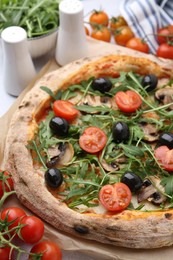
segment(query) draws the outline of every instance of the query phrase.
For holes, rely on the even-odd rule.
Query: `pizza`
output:
[[[6,145],[4,155],[4,168],[12,174],[18,198],[23,204],[56,229],[75,236],[117,246],[132,248],[156,248],[173,245],[173,109],[173,69],[166,62],[156,61],[142,57],[134,57],[127,55],[108,55],[82,59],[47,74],[37,81],[32,89],[26,94],[12,119],[6,140]]]

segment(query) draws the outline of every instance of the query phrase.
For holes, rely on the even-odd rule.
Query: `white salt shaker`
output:
[[[33,78],[36,74],[36,72],[29,52],[28,48],[26,31],[22,28],[17,26],[12,26],[3,30],[1,34],[3,53],[3,83],[7,92],[8,93],[14,96],[18,96],[27,85]]]
[[[83,12],[83,5],[81,1],[77,0],[64,0],[60,2],[59,9],[60,19],[60,23],[57,42],[55,54],[55,57],[58,64],[62,66],[77,59],[85,57],[88,54],[86,36],[84,27]]]

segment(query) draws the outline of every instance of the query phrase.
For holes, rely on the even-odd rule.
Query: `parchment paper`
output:
[[[62,232],[56,230],[49,224],[45,223],[45,233],[44,238],[52,240],[58,243],[63,250],[68,251],[74,252],[75,251],[87,254],[91,256],[96,259],[102,259],[107,260],[111,259],[118,260],[173,260],[173,247],[167,247],[159,249],[145,250],[137,250],[117,247],[83,239],[76,238]],[[21,94],[16,100],[12,106],[9,110],[4,116],[0,118],[0,126],[1,124],[0,133],[0,167],[1,167],[3,158],[3,154],[5,142],[6,135],[9,127],[10,121],[12,117],[14,112],[17,108],[25,94],[33,87],[35,82],[41,77],[45,74],[51,71],[58,69],[58,65],[55,60],[56,59],[51,59],[40,72],[37,76]],[[157,61],[162,64],[168,63],[173,66],[173,61],[161,59],[158,60],[157,58],[151,55],[145,54],[130,50],[126,48],[103,42],[92,39],[89,37],[87,38],[88,44],[88,56],[94,56],[100,54],[108,54],[112,53],[121,54],[127,54],[133,56],[141,56],[149,58],[153,60]],[[29,214],[33,213],[21,205],[16,196],[13,196],[6,201],[5,206],[16,206],[23,207]]]

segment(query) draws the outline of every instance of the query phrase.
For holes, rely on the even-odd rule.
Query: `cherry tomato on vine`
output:
[[[33,246],[30,252],[31,253],[40,254],[38,253],[43,253],[41,260],[61,260],[62,258],[62,253],[59,247],[54,242],[48,241],[42,241],[37,244]],[[31,259],[32,259],[32,255],[28,258]]]
[[[134,37],[134,35],[132,31],[129,26],[123,26],[119,27],[119,28],[115,30],[114,35],[114,39],[117,44],[123,46],[125,46],[128,41],[132,38]]]
[[[99,25],[108,26],[109,20],[109,18],[106,12],[102,11],[99,11],[95,10],[91,15],[89,19],[89,21],[91,25],[92,29],[93,27],[94,29],[95,25]]]
[[[106,144],[107,140],[107,137],[104,131],[97,127],[92,126],[87,128],[86,128],[83,133],[80,137],[79,140],[79,144],[81,148],[85,151],[89,153],[96,153],[102,150]]]
[[[21,228],[20,233],[21,236],[25,243],[31,244],[39,242],[42,237],[44,233],[44,224],[41,219],[37,218],[39,217],[31,216],[26,216],[24,217],[23,217],[20,223],[20,224],[24,224],[25,226]]]
[[[127,208],[131,201],[132,195],[130,190],[126,184],[119,182],[121,183],[116,183],[111,185],[109,184],[106,185],[102,187],[99,193],[99,199],[102,205],[109,211],[120,211],[125,209],[126,208]]]
[[[11,248],[7,246],[5,247],[0,247],[0,259],[3,260],[9,260],[10,258],[10,250]]]
[[[166,43],[169,41],[173,41],[173,25],[170,25],[163,28],[160,28],[157,33],[157,39],[159,44]],[[172,37],[167,37],[170,36],[171,36],[172,34]]]
[[[117,105],[120,110],[126,113],[131,113],[136,111],[141,105],[142,104],[142,100],[139,94],[132,90],[127,90],[126,92],[120,91],[115,94],[115,101]]]
[[[118,28],[122,26],[128,25],[127,24],[127,23],[124,18],[123,16],[118,16],[116,17],[112,17],[110,21],[110,27],[113,33],[117,28]]]
[[[166,146],[161,146],[157,148],[154,152],[154,154],[156,158],[163,168],[168,171],[173,171],[173,149],[170,149]]]
[[[86,36],[87,34],[89,37],[90,32],[89,34],[89,29],[85,26],[84,25]]]
[[[1,199],[4,193],[4,191],[8,192],[13,190],[14,189],[13,185],[13,181],[8,172],[6,171],[4,171],[0,170],[0,197]],[[4,186],[3,184],[3,180],[5,179]]]
[[[53,110],[56,116],[58,116],[67,120],[72,120],[76,118],[78,114],[79,111],[73,107],[75,106],[70,102],[66,100],[56,100],[55,102],[54,100],[53,106]]]
[[[132,49],[145,53],[149,53],[149,47],[147,43],[140,38],[136,37],[131,38],[126,44],[126,47]]]
[[[158,47],[158,48],[156,53],[158,57],[160,57],[168,59],[173,59],[173,45],[169,45],[168,43],[164,43],[162,44]]]
[[[100,40],[107,42],[110,42],[111,38],[111,34],[108,28],[104,27],[99,27],[97,28],[96,28],[92,31],[91,36],[91,37],[95,39]]]
[[[3,220],[7,219],[7,222],[15,221],[10,225],[9,225],[8,229],[11,230],[13,228],[18,226],[21,220],[25,215],[26,217],[26,214],[24,210],[20,208],[16,207],[9,207],[2,210],[1,215],[1,219]],[[13,231],[12,233],[13,235],[15,231]]]

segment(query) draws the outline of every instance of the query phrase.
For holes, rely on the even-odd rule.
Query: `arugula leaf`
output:
[[[165,193],[173,197],[173,176],[168,176],[170,177],[164,177],[161,181],[161,185],[163,185],[165,189]]]

